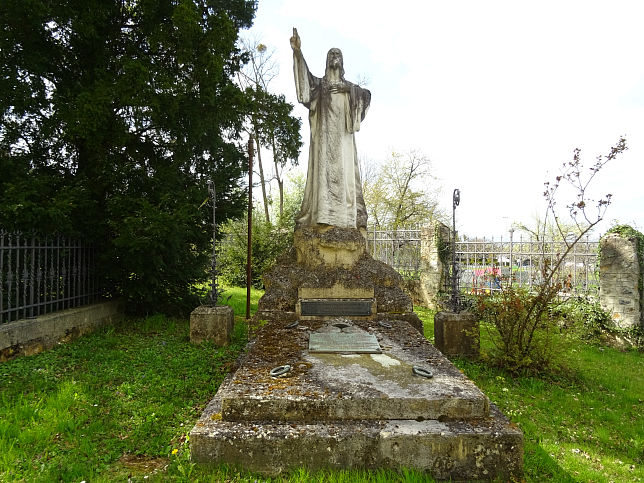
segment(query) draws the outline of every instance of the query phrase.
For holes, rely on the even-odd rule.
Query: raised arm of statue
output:
[[[320,83],[320,79],[311,74],[301,51],[301,41],[296,28],[293,28],[293,35],[289,41],[293,50],[295,84],[297,97],[299,102],[310,108],[310,104],[314,97],[314,91]]]
[[[293,34],[290,40],[290,43],[293,50],[301,50],[301,40],[299,36],[296,28],[294,26],[293,30]]]

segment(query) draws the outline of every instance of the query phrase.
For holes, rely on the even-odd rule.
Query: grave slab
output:
[[[198,464],[211,464],[223,462],[268,476],[274,476],[295,468],[305,468],[311,471],[326,469],[344,469],[413,468],[431,473],[434,478],[454,481],[495,480],[508,481],[522,476],[523,460],[523,437],[521,431],[511,423],[491,404],[488,417],[463,420],[431,420],[421,421],[402,419],[359,421],[345,420],[308,422],[246,421],[227,421],[223,419],[221,398],[219,394],[211,402],[190,434],[191,459]]]
[[[342,353],[316,353],[309,350],[310,334],[327,334],[335,330],[336,335],[344,333],[333,326],[333,322],[306,321],[293,328],[271,323],[262,328],[246,357],[228,384],[222,384],[218,393],[222,403],[222,415],[225,420],[236,421],[270,420],[279,421],[369,420],[400,419],[479,418],[489,416],[489,399],[421,335],[406,322],[398,321],[391,324],[389,329],[369,321],[355,320],[349,329],[362,337],[369,335],[379,342],[382,354],[351,353],[348,349]],[[278,379],[270,375],[270,370],[287,364],[293,369]],[[428,378],[414,374],[414,367],[430,371],[434,377]]]

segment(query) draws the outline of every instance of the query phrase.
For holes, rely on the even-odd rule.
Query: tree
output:
[[[209,209],[198,209],[207,195],[206,180],[214,179],[218,196],[218,219],[241,215],[245,204],[242,177],[247,167],[244,154],[235,144],[248,103],[246,95],[231,81],[245,59],[236,45],[238,31],[251,25],[256,6],[253,0],[150,0],[75,0],[47,2],[40,0],[5,0],[0,15],[3,34],[0,40],[0,170],[0,225],[8,229],[62,230],[84,236],[99,245],[103,254],[101,271],[117,293],[131,301],[129,308],[144,311],[186,308],[194,302],[189,290],[191,283],[204,278],[207,247],[210,242]]]
[[[441,218],[445,215],[439,209],[437,199],[440,187],[431,173],[431,161],[423,154],[413,150],[404,154],[392,152],[382,168],[376,168],[372,165],[363,167],[363,194],[371,224],[377,227],[385,227],[395,229],[421,224],[428,224],[432,219]]]
[[[284,208],[281,218],[278,213],[272,212],[273,218],[277,223],[268,222],[253,212],[252,225],[253,232],[252,243],[252,285],[258,288],[263,288],[262,274],[272,267],[281,253],[292,245],[296,215],[301,207],[305,183],[305,177],[300,173],[295,173],[288,176],[284,194]],[[218,255],[217,262],[220,275],[223,281],[231,285],[245,286],[246,282],[247,234],[247,217],[234,220],[229,219],[220,228],[222,239],[218,246]]]
[[[255,38],[247,38],[242,41],[243,49],[248,55],[250,60],[244,69],[239,72],[238,77],[240,85],[245,88],[252,101],[250,116],[251,132],[257,148],[258,167],[266,220],[270,221],[269,199],[267,187],[271,180],[267,181],[262,160],[262,147],[270,147],[274,167],[272,179],[277,180],[279,196],[279,212],[281,217],[283,212],[284,198],[284,188],[283,169],[290,160],[293,165],[297,165],[299,153],[302,143],[300,134],[301,120],[292,115],[293,105],[285,101],[284,95],[276,95],[269,92],[269,85],[271,81],[277,74],[278,68],[272,57],[275,52]]]
[[[546,223],[544,218],[538,213],[534,213],[529,223],[517,222],[512,223],[512,229],[527,233],[532,238],[536,241],[540,241],[543,239],[558,240],[569,239],[577,235],[581,232],[586,230],[587,224],[583,223],[579,225],[571,221],[566,221],[559,219],[558,223],[551,222]]]

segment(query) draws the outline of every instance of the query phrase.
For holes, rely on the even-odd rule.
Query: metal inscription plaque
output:
[[[380,353],[382,352],[376,337],[372,334],[360,332],[333,332],[329,333],[311,333],[309,339],[309,351],[313,353]]]
[[[300,310],[302,316],[368,316],[372,315],[372,311],[373,299],[328,299],[324,300],[300,300]]]

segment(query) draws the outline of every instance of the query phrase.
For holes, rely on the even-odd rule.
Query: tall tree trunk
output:
[[[261,155],[261,148],[258,135],[257,134],[257,129],[255,123],[255,130],[254,139],[257,147],[256,151],[260,177],[260,181],[262,190],[263,201],[265,213],[266,221],[270,223],[269,208],[267,195],[266,190],[266,184],[264,175],[262,162]]]
[[[276,149],[274,143],[272,146],[273,154],[273,158],[275,169],[275,177],[277,181],[279,190],[279,216],[281,221],[283,217],[283,207],[284,197],[283,186],[284,184],[280,174],[276,153]]]

